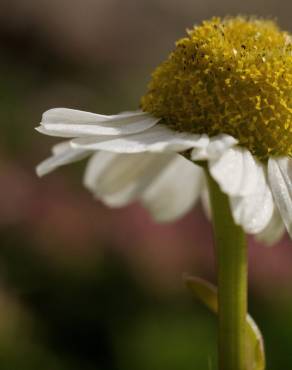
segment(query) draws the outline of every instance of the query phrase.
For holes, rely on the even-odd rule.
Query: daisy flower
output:
[[[177,42],[174,50],[169,56],[154,72],[146,94],[141,98],[140,110],[109,116],[63,108],[51,109],[44,113],[41,124],[37,129],[41,133],[70,139],[53,147],[52,156],[37,167],[37,173],[41,176],[61,166],[90,156],[84,176],[84,184],[95,196],[111,207],[120,207],[137,200],[141,201],[157,221],[172,221],[187,213],[201,196],[208,214],[208,193],[205,185],[204,172],[200,165],[205,163],[210,174],[224,193],[228,195],[234,220],[246,233],[255,234],[261,239],[271,244],[282,238],[285,228],[292,237],[292,106],[291,102],[292,84],[292,48],[290,34],[280,31],[272,21],[238,18],[214,18],[187,31],[187,36]]]
[[[36,130],[44,134],[66,138],[68,140],[53,147],[52,156],[37,167],[37,173],[41,176],[63,165],[85,158],[90,157],[84,176],[84,184],[96,197],[111,207],[121,207],[139,199],[156,220],[162,222],[175,220],[189,211],[200,197],[207,214],[213,220],[218,270],[219,359],[219,370],[244,370],[253,368],[264,369],[264,352],[247,361],[246,349],[247,337],[246,325],[247,309],[247,254],[245,233],[254,235],[268,244],[273,244],[282,237],[286,229],[292,238],[292,39],[289,34],[280,30],[274,22],[255,18],[234,17],[221,19],[213,18],[187,31],[187,36],[178,41],[175,48],[168,57],[154,72],[145,95],[141,99],[140,110],[108,116],[64,108],[52,109],[44,113],[41,124]],[[253,329],[255,338],[259,337],[258,330]],[[249,346],[255,342],[250,336]],[[255,343],[254,348],[263,348]]]

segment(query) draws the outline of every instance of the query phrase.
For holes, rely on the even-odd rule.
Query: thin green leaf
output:
[[[246,350],[247,362],[248,366],[247,370],[265,370],[265,358],[263,338],[259,329],[255,322],[249,314],[247,317],[247,325],[246,334],[247,332]],[[200,278],[196,277],[189,276],[185,276],[184,281],[186,285],[196,298],[207,307],[211,311],[216,314],[218,313],[218,303],[217,288],[212,284]]]

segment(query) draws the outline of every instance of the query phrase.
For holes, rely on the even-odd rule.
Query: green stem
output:
[[[212,210],[212,216],[217,254],[218,272],[218,285],[219,339],[219,370],[246,370],[245,356],[245,352],[247,304],[247,251],[245,234],[241,228],[235,224],[231,212],[228,198],[219,188],[216,182],[207,173],[209,191]]]

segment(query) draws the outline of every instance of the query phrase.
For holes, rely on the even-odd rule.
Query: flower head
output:
[[[254,234],[271,244],[281,237],[286,227],[292,237],[292,59],[290,37],[287,33],[281,32],[273,22],[238,17],[222,19],[214,18],[189,31],[187,37],[177,42],[176,47],[169,57],[154,73],[147,92],[141,102],[141,111],[121,113],[117,115],[108,116],[62,108],[52,109],[44,113],[39,132],[49,135],[70,138],[70,140],[53,147],[53,155],[38,166],[37,171],[40,176],[62,165],[90,156],[84,179],[85,186],[91,190],[95,196],[111,206],[122,206],[139,199],[158,221],[171,221],[187,213],[200,195],[208,215],[208,197],[203,171],[195,162],[204,161],[210,174],[229,197],[233,218],[247,233]]]
[[[205,134],[212,136],[222,133],[228,134],[238,139],[239,144],[249,149],[251,153],[264,160],[273,155],[292,155],[292,40],[288,33],[280,31],[274,22],[270,21],[239,17],[222,19],[214,18],[188,31],[188,36],[178,41],[175,49],[166,60],[154,71],[147,93],[141,100],[142,109],[162,119],[165,124],[177,130]]]

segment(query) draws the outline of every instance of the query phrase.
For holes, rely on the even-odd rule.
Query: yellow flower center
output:
[[[264,160],[271,156],[283,155],[292,156],[292,38],[288,33],[280,31],[273,21],[238,17],[224,19],[214,18],[188,31],[188,36],[176,42],[176,48],[169,56],[154,72],[146,94],[141,101],[142,109],[162,119],[165,124],[176,130],[207,134],[213,136],[223,132],[239,139],[239,144],[247,148],[260,159]]]

